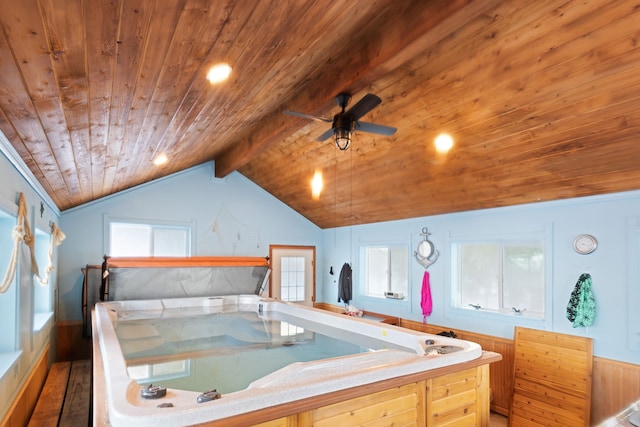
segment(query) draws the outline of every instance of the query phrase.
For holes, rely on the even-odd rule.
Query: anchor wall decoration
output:
[[[429,234],[427,227],[423,227],[420,235],[424,236],[424,240],[419,243],[416,251],[414,251],[414,256],[416,259],[416,261],[426,269],[431,265],[436,262],[439,255],[439,253],[435,248],[432,242],[427,239]]]

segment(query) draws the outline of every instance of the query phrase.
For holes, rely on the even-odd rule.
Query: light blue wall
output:
[[[319,301],[337,304],[337,281],[340,268],[345,261],[354,264],[354,284],[358,283],[358,248],[361,243],[404,243],[414,250],[422,238],[419,231],[428,226],[431,239],[440,253],[438,261],[429,268],[434,307],[429,323],[508,338],[512,338],[514,325],[543,328],[565,333],[594,337],[595,355],[640,364],[640,297],[638,268],[640,225],[640,191],[634,192],[417,218],[351,227],[321,230],[240,174],[234,173],[221,180],[213,178],[212,164],[205,164],[181,173],[63,212],[58,220],[58,213],[45,198],[45,212],[42,218],[32,213],[33,222],[45,230],[49,220],[57,221],[67,237],[58,251],[59,320],[81,320],[82,266],[101,262],[104,251],[104,216],[138,220],[189,222],[195,226],[194,255],[234,255],[267,256],[269,244],[308,245],[317,247],[317,296]],[[547,308],[547,318],[542,322],[514,316],[479,315],[475,312],[455,311],[450,308],[449,246],[453,236],[468,235],[491,236],[523,233],[545,231],[550,241],[550,273],[551,306]],[[419,302],[423,268],[412,259],[410,263],[411,287],[407,301],[365,299],[355,293],[354,306],[422,322]],[[565,316],[566,305],[580,273],[591,273],[599,311],[592,327],[574,329]],[[25,191],[31,212],[38,208],[41,199],[31,184],[4,157],[0,156],[0,198],[15,202],[18,192]],[[572,250],[574,236],[583,233],[593,234],[599,241],[598,249],[591,255],[579,255]],[[330,265],[334,267],[335,276],[328,275]]]
[[[269,256],[269,245],[278,244],[316,246],[320,251],[322,243],[322,230],[236,171],[223,179],[213,178],[213,164],[207,163],[160,180],[63,212],[61,218],[61,227],[67,237],[60,250],[59,282],[60,286],[60,319],[65,320],[81,320],[82,268],[88,264],[100,264],[106,249],[104,228],[105,216],[132,220],[181,222],[193,225],[195,229],[194,256]]]
[[[358,246],[364,243],[405,243],[413,251],[421,240],[420,231],[426,226],[441,256],[430,269],[434,312],[427,322],[512,339],[514,325],[553,330],[559,332],[593,337],[595,355],[640,364],[640,347],[637,336],[640,331],[640,319],[632,309],[640,303],[637,272],[627,258],[639,256],[630,243],[631,233],[640,216],[640,192],[635,192],[410,219],[335,229],[321,230],[240,174],[234,173],[222,180],[213,178],[212,165],[206,164],[175,175],[63,213],[60,225],[68,237],[60,250],[60,319],[76,320],[81,318],[81,269],[84,265],[100,263],[105,250],[104,233],[105,215],[135,220],[188,222],[196,226],[195,255],[234,255],[267,256],[269,244],[307,245],[316,246],[318,262],[317,275],[318,300],[337,305],[337,283],[339,270],[345,261],[354,265],[354,283],[358,286]],[[449,243],[455,236],[506,236],[529,232],[543,232],[549,241],[550,295],[546,319],[540,322],[522,317],[484,314],[450,309]],[[411,290],[406,301],[364,298],[356,292],[352,304],[359,308],[421,321],[420,290],[424,270],[413,258],[410,262]],[[590,272],[598,307],[596,322],[592,327],[574,329],[565,316],[566,304],[581,272]],[[598,238],[599,248],[591,255],[579,255],[571,248],[574,236],[588,232]],[[335,275],[329,275],[329,266],[334,266]]]
[[[13,318],[1,324],[6,328],[7,322],[17,321],[16,336],[17,347],[15,352],[0,354],[0,420],[3,419],[46,348],[51,344],[50,361],[55,355],[55,349],[52,340],[54,317],[50,315],[40,330],[34,330],[34,303],[33,299],[35,283],[34,277],[31,273],[31,264],[28,247],[22,243],[18,262],[17,279],[7,293],[17,296],[16,312],[10,313]],[[49,221],[58,222],[58,210],[35,182],[35,178],[29,174],[23,174],[15,164],[22,162],[0,131],[0,206],[11,215],[18,215],[19,193],[24,193],[30,225],[34,234],[36,227],[44,231],[50,231]],[[4,235],[0,236],[0,259],[7,261],[13,248],[12,227],[3,227]],[[57,285],[55,269],[45,289],[53,302]],[[8,262],[0,266],[0,280],[4,279]],[[57,249],[54,249],[54,269],[57,262]],[[40,214],[40,202],[44,203],[44,211]],[[46,265],[42,265],[39,271],[42,275]],[[21,170],[26,170],[25,164],[20,164]],[[3,331],[2,334],[8,334],[12,331]]]
[[[640,217],[640,191],[610,195],[434,216],[358,226],[324,230],[324,244],[322,276],[324,287],[319,293],[319,300],[337,304],[337,288],[338,272],[344,262],[351,262],[354,270],[354,299],[351,304],[360,309],[384,313],[418,321],[423,320],[420,304],[420,292],[424,270],[412,257],[410,264],[410,295],[407,301],[368,298],[358,295],[359,277],[358,247],[361,243],[372,242],[382,243],[386,242],[410,244],[412,254],[423,237],[419,235],[423,227],[428,227],[430,238],[440,253],[438,261],[429,268],[434,311],[427,319],[429,323],[512,339],[514,325],[550,330],[594,338],[594,353],[598,356],[640,364],[640,316],[636,313],[640,308],[640,296],[638,278],[638,244],[640,237],[637,224]],[[546,233],[551,253],[547,253],[547,266],[551,268],[550,281],[551,300],[545,321],[536,321],[517,316],[504,316],[450,308],[450,241],[456,236],[493,237],[540,231]],[[567,303],[579,276],[584,271],[592,276],[594,292],[597,304],[597,318],[591,327],[574,329],[565,316]],[[572,248],[573,238],[582,233],[593,234],[598,240],[597,250],[589,255],[579,255]],[[334,267],[335,276],[328,275],[330,265]]]

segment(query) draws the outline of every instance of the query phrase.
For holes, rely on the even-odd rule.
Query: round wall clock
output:
[[[589,254],[593,252],[597,247],[597,241],[595,237],[591,235],[587,234],[581,234],[574,239],[573,246],[576,252],[580,254]]]

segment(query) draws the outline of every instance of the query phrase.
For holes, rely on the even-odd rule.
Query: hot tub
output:
[[[438,373],[450,373],[459,369],[490,363],[477,361],[484,354],[478,344],[462,340],[422,333],[361,318],[356,318],[252,295],[219,297],[110,302],[95,305],[94,320],[94,408],[96,425],[179,426],[198,424],[233,423],[236,427],[283,416],[283,408],[289,408],[295,414],[312,407],[314,400],[330,403],[348,389],[348,398],[373,393],[382,384],[393,385],[398,378],[407,378],[408,382],[421,381]],[[295,346],[320,340],[326,334],[350,343],[363,341],[355,346],[365,349],[351,354],[330,355],[326,358],[285,364],[250,381],[246,387],[225,392],[210,401],[198,403],[205,389],[191,390],[167,386],[165,397],[150,399],[143,397],[143,389],[150,388],[146,381],[136,382],[130,374],[141,366],[162,366],[166,362],[190,360],[202,356],[221,355],[236,360],[231,350],[264,352],[267,348]],[[254,331],[224,332],[228,327],[216,328],[216,320],[223,313],[234,313],[264,322],[266,329]],[[297,329],[293,335],[304,339],[290,339],[280,331],[269,331],[276,318]],[[160,334],[160,321],[193,326],[186,332],[183,325],[178,332]],[[217,378],[212,374],[205,382],[217,390]],[[170,334],[182,336],[188,344],[173,342]],[[202,348],[202,342],[215,341],[214,348]],[[198,322],[184,321],[185,316],[198,316]],[[158,376],[153,386],[162,386],[162,376]],[[256,362],[251,362],[246,371],[255,371]],[[234,344],[219,345],[225,339]],[[135,323],[151,319],[151,324]],[[130,355],[126,361],[123,349]],[[120,326],[120,339],[115,331]],[[254,414],[248,418],[241,416],[248,413]],[[199,322],[206,327],[194,327]]]

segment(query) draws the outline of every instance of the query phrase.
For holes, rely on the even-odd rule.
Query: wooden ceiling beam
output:
[[[215,173],[217,177],[223,177],[247,164],[253,157],[266,149],[272,144],[282,140],[299,127],[299,121],[283,115],[282,111],[287,108],[313,113],[325,112],[335,106],[332,99],[334,95],[345,90],[358,91],[363,90],[378,78],[404,63],[418,52],[423,51],[481,13],[494,7],[497,1],[464,0],[427,2],[421,0],[398,3],[392,0],[378,17],[379,25],[370,25],[374,30],[367,33],[354,34],[336,54],[334,60],[318,66],[316,75],[308,79],[309,83],[300,87],[297,92],[286,105],[267,115],[226,150],[215,158]]]

